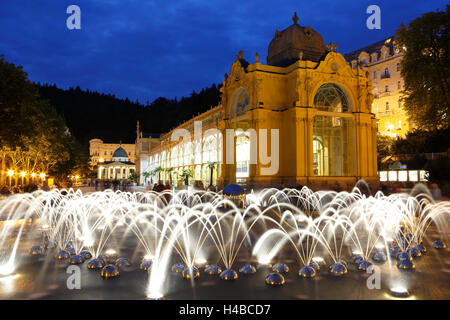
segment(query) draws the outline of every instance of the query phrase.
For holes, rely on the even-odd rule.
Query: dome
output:
[[[320,61],[326,52],[325,44],[321,35],[309,26],[305,27],[298,25],[298,15],[295,13],[292,19],[294,23],[286,29],[281,32],[277,30],[274,37],[269,45],[268,52],[267,63],[274,66],[285,67],[290,65],[299,59],[302,51],[302,60],[307,60],[316,62]]]
[[[125,150],[120,146],[120,147],[115,150],[112,157],[115,158],[127,158],[127,154]]]

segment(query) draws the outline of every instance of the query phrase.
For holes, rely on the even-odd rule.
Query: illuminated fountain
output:
[[[416,258],[426,253],[425,239],[437,248],[444,248],[448,239],[450,204],[446,202],[434,202],[426,188],[418,184],[410,194],[395,194],[386,196],[379,192],[373,196],[366,196],[357,187],[352,192],[314,191],[304,187],[300,190],[270,188],[248,194],[245,208],[237,207],[233,202],[223,198],[221,193],[191,190],[155,192],[116,192],[108,191],[83,194],[79,191],[67,190],[38,191],[31,194],[13,195],[0,202],[1,229],[0,234],[0,275],[11,275],[22,262],[23,255],[53,256],[62,264],[85,264],[105,278],[113,278],[138,260],[139,268],[149,273],[147,291],[148,299],[162,299],[167,292],[167,280],[172,271],[191,281],[205,274],[227,280],[238,280],[238,269],[242,275],[263,272],[270,266],[265,280],[268,285],[283,285],[290,266],[284,260],[286,251],[293,250],[299,270],[298,275],[303,278],[313,278],[320,272],[344,276],[354,263],[359,270],[366,271],[376,264],[397,265],[399,270],[414,270]],[[401,289],[393,281],[391,295],[407,295]],[[433,239],[427,239],[427,231],[431,225],[439,231]],[[134,240],[133,254],[125,256],[128,239]],[[28,240],[34,243],[20,253],[21,244]],[[238,255],[247,257],[242,265],[237,266],[236,260]],[[325,264],[329,264],[329,271],[323,269]]]

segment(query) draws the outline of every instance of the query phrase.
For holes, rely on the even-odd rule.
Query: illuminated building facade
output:
[[[400,73],[400,64],[405,52],[396,43],[395,33],[393,36],[370,45],[345,55],[345,57],[355,70],[359,64],[370,79],[373,87],[374,100],[372,105],[372,109],[378,120],[378,130],[379,134],[394,137],[404,137],[406,133],[414,128],[403,107],[402,96],[401,92],[404,88],[404,82]],[[401,28],[405,27],[402,22]]]
[[[129,179],[130,175],[136,171],[135,163],[129,161],[128,154],[122,146],[119,146],[112,154],[111,160],[102,162],[98,164],[98,179],[119,180]]]
[[[120,146],[124,149],[130,162],[135,162],[136,155],[135,154],[135,144],[108,143],[104,143],[101,139],[95,139],[89,140],[90,146],[90,157],[91,165],[96,165],[103,162],[108,161],[112,161],[114,151],[116,151]]]
[[[137,144],[138,172],[143,182],[142,172],[163,168],[161,179],[166,181],[170,177],[174,182],[184,169],[190,169],[193,174],[192,180],[201,180],[205,186],[210,183],[208,163],[218,162],[213,174],[213,183],[221,187],[230,183],[242,183],[253,188],[272,186],[292,186],[307,185],[312,186],[337,185],[349,190],[360,178],[370,182],[377,181],[376,143],[377,121],[371,110],[373,97],[370,82],[362,68],[351,68],[343,56],[336,51],[337,46],[331,43],[326,47],[322,36],[309,26],[305,27],[298,24],[298,16],[294,15],[292,25],[282,31],[276,31],[268,49],[267,64],[260,63],[258,53],[254,57],[255,61],[251,65],[244,57],[244,53],[240,51],[224,80],[221,89],[221,104],[194,118],[158,138],[143,138],[138,130]],[[171,138],[180,131],[187,132],[190,137],[189,141]],[[202,122],[202,136],[195,134],[195,122]],[[228,135],[231,128],[235,134]],[[253,160],[256,153],[258,161]]]

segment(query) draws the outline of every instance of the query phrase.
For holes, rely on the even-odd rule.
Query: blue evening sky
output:
[[[59,87],[66,88],[77,86],[143,102],[151,101],[160,96],[170,98],[189,95],[193,91],[222,81],[224,73],[228,73],[238,51],[243,50],[248,61],[253,64],[255,51],[259,53],[261,62],[266,63],[267,49],[276,29],[283,30],[291,24],[294,11],[298,13],[300,25],[309,25],[323,36],[326,44],[331,41],[339,45],[338,51],[344,54],[392,35],[402,20],[406,23],[425,12],[445,9],[447,1],[441,0],[426,1],[422,0],[357,1],[353,0],[279,0],[275,1],[231,0],[0,0],[0,53],[9,61],[23,66],[32,81],[55,84]],[[373,3],[381,8],[381,30],[369,30],[366,26],[366,8]],[[68,30],[66,26],[67,8],[71,3],[81,7],[81,30]]]

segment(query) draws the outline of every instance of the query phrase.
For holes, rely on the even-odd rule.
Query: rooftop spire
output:
[[[294,17],[293,15],[292,19],[294,22],[294,24],[298,24],[299,17],[298,16],[296,12],[294,12]]]

